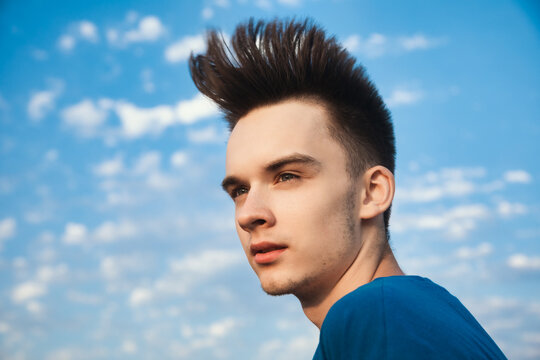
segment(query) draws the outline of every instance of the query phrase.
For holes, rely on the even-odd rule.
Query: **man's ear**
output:
[[[387,210],[391,205],[394,196],[395,188],[395,181],[393,173],[385,167],[378,165],[367,170],[361,178],[362,183],[361,192],[360,219],[369,219],[373,218]]]

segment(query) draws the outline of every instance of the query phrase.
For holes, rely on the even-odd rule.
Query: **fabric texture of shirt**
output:
[[[506,359],[503,353],[463,304],[446,290],[428,279],[416,276],[393,276],[375,279],[343,297],[331,307],[322,325],[319,344],[313,358],[315,360],[347,360],[364,359],[368,360],[423,359]]]

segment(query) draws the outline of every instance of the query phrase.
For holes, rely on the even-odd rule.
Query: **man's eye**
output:
[[[294,179],[298,178],[298,176],[290,173],[282,173],[284,174],[280,174],[278,178],[278,182],[285,182],[290,181]]]
[[[243,186],[241,186],[236,188],[231,191],[231,196],[234,200],[237,197],[247,193],[248,191],[247,187]]]

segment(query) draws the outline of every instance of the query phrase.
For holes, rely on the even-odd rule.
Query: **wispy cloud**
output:
[[[57,42],[58,47],[64,52],[71,52],[75,48],[77,44],[80,40],[95,43],[99,42],[99,35],[97,26],[93,22],[86,20],[82,20],[82,21],[70,24],[68,27],[68,31],[60,36]]]
[[[493,252],[493,245],[487,242],[483,242],[476,247],[471,247],[465,246],[458,248],[456,252],[456,256],[461,259],[472,259],[487,256]]]
[[[423,34],[416,34],[408,36],[389,36],[378,33],[373,33],[365,37],[355,34],[348,37],[343,41],[343,45],[352,53],[369,58],[377,58],[386,55],[396,55],[408,52],[427,49],[437,47],[444,43],[443,39],[429,37]]]
[[[64,243],[72,245],[77,244],[81,244],[87,241],[88,235],[88,231],[87,227],[83,224],[71,222],[66,224],[62,238],[62,240]]]
[[[400,106],[407,105],[411,105],[420,102],[424,98],[424,94],[422,91],[403,88],[398,88],[393,90],[389,97],[384,100],[387,106],[394,108]]]
[[[481,167],[474,168],[445,168],[438,171],[431,171],[425,174],[415,177],[412,187],[403,186],[399,186],[396,191],[396,201],[401,203],[406,202],[431,202],[450,197],[462,197],[470,194],[478,190],[478,186],[473,180],[485,177],[486,170]]]
[[[64,232],[61,238],[64,243],[70,245],[93,245],[101,243],[110,243],[133,238],[136,236],[141,234],[141,229],[137,224],[127,219],[116,221],[105,221],[99,225],[91,232],[86,225],[80,223],[70,222],[65,225]]]
[[[55,104],[56,100],[62,92],[64,87],[63,81],[56,79],[52,79],[50,82],[50,87],[46,90],[38,91],[32,93],[29,101],[27,107],[27,111],[30,118],[34,121],[39,121],[45,117],[48,113],[55,109]]]
[[[513,203],[506,201],[500,201],[497,206],[497,210],[500,215],[504,217],[510,217],[516,215],[522,215],[527,213],[529,208],[525,205],[521,203],[516,203],[518,202]]]
[[[465,237],[471,230],[475,229],[479,221],[487,218],[490,214],[488,208],[482,204],[470,204],[468,205],[460,205],[438,213],[407,215],[396,214],[391,225],[392,231],[401,232],[409,230],[440,230],[446,233],[451,238],[459,239]]]
[[[40,282],[31,281],[27,281],[16,285],[12,292],[11,297],[14,303],[22,303],[28,300],[43,296],[47,292],[47,288]]]
[[[203,35],[196,35],[192,36],[186,36],[182,38],[176,42],[172,44],[167,47],[164,54],[165,58],[168,62],[173,63],[184,61],[188,59],[191,53],[199,53],[205,51],[206,47],[205,39]]]
[[[78,103],[70,106],[62,110],[61,115],[64,124],[75,130],[76,133],[84,137],[90,137],[96,135],[98,129],[103,126],[108,116],[108,110],[110,106],[110,100],[104,99],[95,103],[89,99],[84,99]]]
[[[510,183],[524,183],[526,184],[531,182],[532,181],[532,177],[527,171],[523,170],[511,170],[504,173],[504,180]]]
[[[93,170],[96,175],[103,177],[109,177],[114,176],[120,174],[124,170],[124,166],[123,159],[119,154],[113,158],[106,160],[94,166]]]
[[[519,270],[540,270],[540,256],[531,256],[523,254],[514,254],[509,257],[507,261],[508,267]]]
[[[105,140],[115,142],[118,137],[126,139],[136,139],[148,135],[159,135],[167,128],[174,125],[183,124],[189,125],[201,120],[218,114],[218,108],[212,101],[200,94],[196,94],[193,98],[180,101],[174,105],[157,105],[153,107],[142,107],[127,101],[103,98],[97,101],[89,99],[84,99],[63,109],[61,115],[64,124],[70,129],[74,130],[77,135],[84,137],[104,136]],[[120,128],[105,126],[111,112],[115,113],[120,121]]]
[[[192,124],[199,120],[218,114],[218,110],[216,105],[205,97],[198,93],[194,98],[181,101],[174,107],[167,105],[161,105],[151,108],[140,108],[133,104],[125,102],[118,102],[115,109],[121,121],[123,134],[128,138],[137,138],[147,134],[159,134],[166,128],[175,124]]]
[[[122,30],[115,28],[108,29],[106,35],[108,41],[111,45],[116,46],[123,47],[133,43],[154,42],[163,37],[166,33],[166,29],[159,18],[159,17],[152,15],[146,16],[140,19],[135,28],[126,28],[126,25],[122,26]],[[128,15],[128,22],[130,23],[134,21],[137,16],[134,12],[131,20]]]
[[[14,236],[16,231],[16,220],[12,217],[8,217],[1,220],[0,221],[0,241],[3,240],[10,238]]]

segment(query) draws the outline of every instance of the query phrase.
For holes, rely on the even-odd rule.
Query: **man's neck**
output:
[[[330,290],[319,294],[318,298],[312,296],[307,299],[299,297],[305,315],[320,329],[326,315],[335,302],[362,285],[366,284],[377,278],[398,275],[404,275],[395,258],[388,244],[386,244],[382,249],[377,249],[368,246],[362,248],[354,262],[336,284]]]

